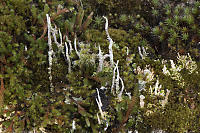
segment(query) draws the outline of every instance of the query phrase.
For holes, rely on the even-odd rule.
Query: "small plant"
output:
[[[122,14],[121,16],[120,14],[119,20],[123,22],[125,22],[129,19],[128,18],[126,14]]]
[[[103,25],[103,21],[104,23],[103,18],[104,17],[96,16],[94,20],[94,26],[99,29],[101,29]]]

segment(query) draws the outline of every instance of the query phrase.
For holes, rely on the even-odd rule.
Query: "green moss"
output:
[[[73,132],[94,132],[103,131],[106,126],[106,122],[102,120],[102,124],[98,124],[97,114],[99,111],[95,98],[96,89],[104,85],[107,89],[104,93],[108,98],[106,121],[108,122],[109,126],[106,132],[113,132],[122,125],[121,131],[126,132],[129,130],[137,130],[140,132],[150,132],[153,130],[161,129],[169,132],[199,132],[199,117],[200,111],[199,102],[200,98],[199,91],[200,83],[199,56],[199,35],[200,31],[199,26],[199,2],[189,3],[174,1],[169,1],[166,3],[156,0],[151,1],[147,0],[128,1],[94,0],[83,1],[83,9],[80,4],[73,1],[49,1],[41,0],[37,2],[33,1],[19,0],[3,0],[0,3],[0,65],[1,69],[0,73],[0,77],[3,77],[5,89],[4,94],[4,106],[1,110],[11,116],[10,120],[5,120],[3,123],[6,129],[12,126],[15,132],[30,131],[35,127],[38,131],[41,126],[48,132],[72,132],[72,124],[75,120],[76,130]],[[67,35],[73,42],[75,32],[78,37],[79,41],[83,41],[84,45],[77,43],[77,48],[80,53],[80,58],[73,49],[70,57],[72,64],[72,72],[70,73],[67,68],[69,65],[62,53],[59,52],[57,46],[53,43],[54,54],[52,70],[54,91],[50,91],[50,86],[48,70],[48,53],[47,34],[43,35],[47,12],[53,18],[52,23],[57,25],[61,30],[63,37]],[[113,46],[114,62],[119,61],[119,72],[125,86],[121,102],[116,95],[111,93],[113,70],[109,63],[109,59],[105,59],[103,71],[97,72],[99,60],[98,61],[99,45],[104,55],[109,53],[109,43],[104,28],[105,21],[101,16],[103,15],[107,16],[109,21],[109,33],[114,42]],[[180,81],[175,80],[170,77],[163,74],[162,69],[164,65],[161,59],[173,59],[177,65],[177,51],[182,55],[189,53],[197,63],[197,69],[191,74],[188,69],[183,69],[179,72],[182,78],[185,83],[185,87],[180,87]],[[153,70],[155,75],[152,82],[146,84],[146,91],[138,91],[139,86],[138,81],[142,75],[137,75],[136,67],[139,66],[143,69],[148,65]],[[148,92],[148,88],[155,83],[158,78],[162,87],[162,91],[170,90],[170,94],[166,106],[162,107],[159,101],[165,98],[162,96],[153,96]],[[138,46],[146,48],[148,54],[146,58],[142,60],[138,51]],[[140,102],[139,95],[145,95],[145,108],[140,108]],[[59,9],[68,8],[70,12],[54,16]],[[130,110],[131,102],[130,97],[125,93],[129,93],[136,98],[132,108]],[[95,18],[90,26],[91,16],[88,19],[83,16],[89,16],[93,10]],[[165,63],[167,68],[171,68],[169,63]],[[154,111],[148,115],[148,110]],[[130,108],[129,116],[125,119]]]

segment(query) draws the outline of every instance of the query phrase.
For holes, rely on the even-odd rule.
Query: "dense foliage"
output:
[[[0,0],[0,77],[1,81],[0,96],[0,125],[5,132],[26,132],[30,131],[43,132],[56,132],[60,133],[65,132],[120,132],[136,131],[144,133],[161,130],[167,132],[200,132],[200,61],[200,2],[193,0],[88,0],[81,1],[76,0]],[[49,14],[51,24],[47,23]],[[108,31],[105,24],[108,19]]]

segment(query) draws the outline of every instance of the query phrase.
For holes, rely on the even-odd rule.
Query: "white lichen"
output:
[[[170,74],[169,69],[168,71],[165,64],[162,70],[165,75],[169,76]]]
[[[112,48],[113,44],[113,41],[109,34],[108,29],[108,20],[104,15],[103,17],[106,21],[105,25],[105,29],[108,41],[109,41],[109,55],[110,59],[111,67],[114,65],[113,56],[113,52]]]
[[[72,46],[71,42],[66,35],[66,40],[69,45],[69,54],[71,54],[73,49]]]
[[[69,54],[68,47],[67,43],[65,42],[66,51],[65,54],[66,57],[68,62],[68,72],[71,73],[71,62]]]
[[[180,66],[182,69],[185,68],[188,70],[189,70],[189,72],[190,74],[194,72],[197,68],[197,65],[195,61],[193,61],[189,53],[186,55],[179,56],[181,55],[178,53],[178,58],[177,56],[178,62],[179,64],[180,62]]]
[[[144,95],[140,95],[140,107],[143,108],[144,108],[144,107],[145,101],[144,103],[145,96]]]
[[[185,69],[189,71],[189,74],[193,73],[196,70],[197,66],[196,62],[192,60],[190,55],[189,54],[187,55],[181,55],[181,57],[179,53],[178,52],[177,61],[179,61],[175,64],[173,60],[170,60],[171,66],[168,70],[164,64],[163,71],[163,73],[168,76],[169,76],[174,80],[178,81],[178,85],[181,87],[184,87],[185,85],[184,79],[183,78],[181,74],[181,70]]]
[[[99,60],[99,64],[97,72],[101,72],[103,68],[104,57],[100,47],[99,45],[99,55],[98,53]]]
[[[115,87],[116,91],[117,94],[120,88],[119,86],[120,78],[119,72],[118,63],[117,64],[116,66],[117,76],[115,80],[115,86],[116,88]],[[120,61],[116,61],[118,62]]]
[[[101,120],[97,112],[97,118],[99,126],[101,124]]]
[[[118,98],[121,102],[122,98],[122,94],[124,90],[124,83],[121,77],[119,77],[119,78],[121,82],[121,87],[122,85],[120,93],[118,94]]]
[[[80,58],[80,54],[77,49],[77,47],[76,36],[74,39],[74,47],[75,51],[79,58]]]
[[[129,48],[127,47],[126,46],[127,50],[127,57],[129,54]]]
[[[111,91],[113,94],[117,94],[119,100],[122,100],[122,94],[124,90],[124,83],[121,77],[120,76],[118,65],[119,61],[118,59],[117,62],[113,70],[113,75],[112,82]],[[121,84],[121,91],[119,91],[120,89],[120,82]],[[115,90],[114,92],[114,88],[115,86]],[[116,74],[117,72],[117,76]]]
[[[74,131],[76,129],[75,120],[73,120],[72,125],[72,131]]]
[[[48,47],[49,45],[48,58],[49,64],[48,71],[50,83],[50,90],[53,91],[54,85],[53,87],[52,76],[52,63],[53,57],[52,57],[54,52],[53,51],[52,45],[51,34],[51,22],[50,18],[48,14],[46,14],[47,20],[48,34]]]
[[[117,61],[116,65],[113,70],[113,75],[112,82],[111,91],[114,95],[114,91],[113,88],[114,90],[115,80],[115,72],[117,68],[119,61]]]
[[[138,66],[136,70],[135,69],[136,73],[137,71],[138,77],[139,91],[145,90],[146,84],[147,83],[148,83],[154,79],[154,74],[153,70],[148,67],[150,66],[145,66],[147,67],[143,70]]]
[[[62,35],[60,31],[60,28],[58,31],[56,26],[55,24],[55,28],[51,27],[51,32],[53,36],[54,40],[54,42],[57,46],[59,51],[62,52],[63,56],[64,54],[64,48],[62,39]],[[60,42],[60,44],[57,40],[57,34],[59,34]]]
[[[163,108],[166,104],[167,104],[169,95],[170,94],[170,90],[167,89],[166,96],[165,94],[165,99],[161,101],[161,104]]]
[[[142,45],[142,52],[140,46],[138,46],[138,48],[139,54],[142,59],[146,59],[145,58],[147,55],[147,53],[144,47]]]
[[[102,104],[101,99],[98,88],[97,90],[97,94],[98,98],[96,98],[96,101],[101,115],[101,118],[104,120],[106,120],[106,112],[103,112],[102,109],[103,104]]]

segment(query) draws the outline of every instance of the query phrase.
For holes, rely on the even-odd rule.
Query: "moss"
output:
[[[0,78],[3,78],[5,87],[4,96],[4,107],[0,108],[8,115],[12,115],[10,119],[3,122],[4,127],[9,130],[13,129],[17,132],[28,131],[42,127],[48,132],[72,132],[72,122],[76,121],[76,130],[73,132],[94,132],[103,131],[107,122],[109,126],[106,132],[137,130],[140,132],[150,132],[154,130],[161,129],[170,132],[199,132],[199,119],[200,111],[199,102],[200,98],[199,91],[200,86],[199,53],[199,2],[189,3],[182,1],[169,1],[164,2],[160,1],[139,0],[135,1],[131,0],[125,1],[120,0],[116,1],[106,0],[83,1],[83,9],[80,4],[73,1],[48,1],[4,0],[0,2],[0,65],[1,69],[0,74]],[[77,44],[77,48],[81,55],[79,58],[74,50],[70,55],[72,65],[72,73],[67,70],[68,64],[63,54],[59,52],[57,47],[53,42],[53,49],[55,53],[52,68],[54,91],[50,91],[50,86],[48,70],[48,53],[47,36],[45,32],[46,16],[47,12],[53,18],[52,23],[57,25],[61,30],[64,42],[67,35],[73,42],[73,34],[77,33],[78,38],[83,44]],[[114,42],[113,46],[114,62],[119,61],[119,68],[120,76],[124,82],[125,88],[121,99],[117,99],[115,94],[111,93],[113,70],[109,63],[109,59],[105,59],[103,71],[97,73],[98,63],[98,55],[99,51],[98,46],[100,46],[104,55],[110,52],[108,48],[109,44],[104,29],[104,20],[100,17],[105,14],[109,19],[109,33]],[[178,51],[182,56],[189,52],[194,60],[197,62],[197,68],[193,74],[188,69],[183,69],[179,72],[185,84],[185,87],[180,87],[180,82],[164,74],[162,70],[165,64],[168,69],[172,68],[169,63],[162,64],[163,60],[174,60],[175,64],[179,63],[176,58]],[[102,120],[102,124],[98,124],[97,112],[99,114],[99,109],[96,103],[96,88],[105,87],[108,89],[101,95],[108,97],[106,114],[106,120]],[[163,91],[170,90],[170,94],[166,106],[162,107],[160,101],[165,98],[162,96],[152,96],[148,90],[151,85],[152,87],[158,78]],[[146,84],[146,91],[139,91],[139,85],[138,80],[148,78],[141,74],[139,75],[136,69],[139,65],[143,71],[147,65],[155,74],[152,81]],[[145,48],[148,54],[146,58],[142,60],[138,50],[139,46]],[[93,10],[95,19],[93,24],[88,25],[91,18],[86,19],[82,16],[89,16]],[[145,104],[144,108],[140,108],[139,101],[140,103],[139,95],[145,95]],[[87,29],[81,30],[82,20],[87,20]],[[65,8],[71,11],[56,16],[57,12]],[[149,110],[153,112],[148,115]]]

